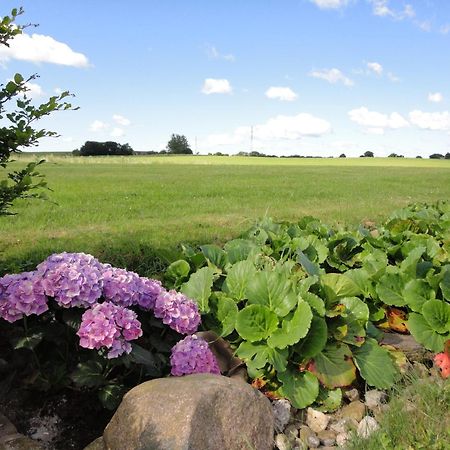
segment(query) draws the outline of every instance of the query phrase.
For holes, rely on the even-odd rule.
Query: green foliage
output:
[[[134,151],[129,144],[120,144],[116,142],[111,141],[103,142],[90,141],[86,141],[80,148],[77,152],[80,156],[104,156],[133,155]]]
[[[384,389],[393,385],[399,374],[394,355],[375,340],[381,336],[375,325],[388,324],[387,308],[394,306],[409,314],[408,328],[417,340],[433,351],[441,351],[450,334],[450,306],[447,302],[450,281],[449,250],[450,210],[448,204],[442,203],[433,206],[415,205],[392,213],[385,225],[374,231],[361,226],[357,231],[331,228],[312,218],[305,218],[297,223],[276,223],[266,218],[236,239],[221,247],[209,245],[185,253],[185,267],[191,267],[189,280],[184,285],[198,302],[203,313],[205,326],[211,325],[236,346],[236,354],[245,361],[251,377],[264,379],[281,395],[288,397],[295,407],[302,408],[316,401],[319,406],[330,409],[340,401],[338,388],[350,385],[360,376],[369,385]],[[324,388],[319,398],[319,382]],[[214,308],[206,307],[210,302]]]
[[[12,161],[12,155],[20,153],[22,149],[36,145],[41,138],[57,136],[55,132],[44,129],[34,129],[35,122],[56,111],[73,109],[71,104],[64,101],[70,94],[66,91],[56,96],[50,97],[48,101],[38,106],[34,106],[31,99],[27,94],[30,82],[38,77],[34,74],[26,78],[17,72],[11,81],[0,85],[0,119],[1,123],[0,130],[0,165],[4,170]],[[25,168],[5,174],[0,183],[0,216],[11,214],[10,209],[13,203],[17,199],[33,198],[46,199],[45,193],[40,190],[48,186],[36,168],[45,161],[29,163]],[[9,16],[4,16],[0,23],[0,45],[9,46],[9,41],[22,32],[26,26],[16,25],[15,21],[23,12],[23,8],[12,10]]]
[[[172,134],[172,135],[167,145],[167,152],[170,154],[191,154],[193,153],[190,147],[187,139],[184,135]]]

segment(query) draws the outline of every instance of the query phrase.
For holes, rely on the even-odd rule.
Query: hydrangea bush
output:
[[[207,373],[220,374],[217,363],[206,341],[194,335],[200,324],[201,318],[196,302],[176,291],[164,289],[160,281],[142,277],[133,272],[101,263],[93,256],[82,253],[61,253],[52,255],[38,265],[35,271],[3,276],[0,280],[0,318],[15,326],[12,331],[14,349],[27,348],[33,352],[36,361],[38,346],[53,339],[58,344],[68,330],[62,331],[61,324],[71,327],[74,340],[76,334],[78,347],[98,351],[81,355],[75,362],[77,366],[70,376],[73,381],[84,386],[111,388],[109,376],[113,372],[115,381],[121,378],[117,367],[122,364],[128,369],[134,363],[144,365],[148,376],[162,375],[155,368],[160,367],[168,342],[177,343],[180,334],[188,336],[173,346],[170,358],[172,366],[171,374],[175,376],[196,373]],[[18,335],[17,325],[21,323],[23,318],[23,331]],[[78,350],[68,355],[69,359],[78,354]],[[65,361],[66,369],[75,364]],[[165,324],[174,332],[169,333]],[[142,345],[135,343],[139,338]],[[126,385],[125,375],[122,380]]]

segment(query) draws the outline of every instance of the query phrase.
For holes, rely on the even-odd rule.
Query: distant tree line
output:
[[[85,144],[78,149],[71,152],[75,155],[84,156],[108,156],[129,155],[133,155],[134,151],[129,144],[121,144],[112,141],[102,142],[90,141],[86,141]]]

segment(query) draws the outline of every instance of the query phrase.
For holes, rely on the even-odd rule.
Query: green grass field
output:
[[[103,261],[136,270],[144,276],[161,270],[160,260],[175,258],[180,242],[199,243],[223,242],[240,234],[259,218],[267,215],[277,220],[296,220],[306,215],[313,215],[329,223],[353,226],[364,220],[382,221],[392,210],[417,201],[431,202],[450,199],[450,160],[436,160],[371,158],[347,159],[289,159],[191,156],[185,157],[120,157],[92,158],[46,155],[47,163],[42,168],[53,191],[49,194],[52,202],[28,201],[18,202],[14,209],[19,215],[0,218],[0,272],[30,269],[52,252],[67,251],[80,251],[92,253]],[[34,155],[22,155],[16,165],[32,159]]]

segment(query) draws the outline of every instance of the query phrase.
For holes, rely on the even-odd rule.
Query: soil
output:
[[[93,393],[66,390],[53,393],[30,391],[22,388],[12,388],[7,394],[0,397],[0,410],[16,427],[18,432],[37,440],[43,447],[49,450],[81,450],[102,434],[105,427],[114,413],[101,408],[97,399],[92,398]]]

